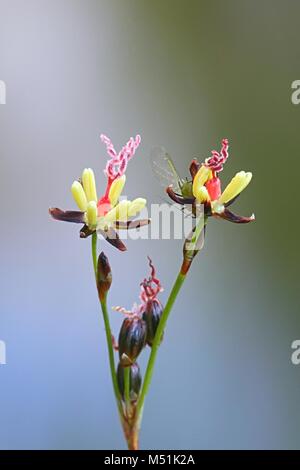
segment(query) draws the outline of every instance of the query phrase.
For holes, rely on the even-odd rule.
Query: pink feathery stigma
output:
[[[111,182],[120,177],[125,173],[127,166],[128,162],[134,155],[141,142],[141,138],[139,134],[135,138],[131,137],[124,147],[123,147],[119,153],[117,153],[110,139],[106,136],[103,133],[100,137],[102,141],[106,146],[107,152],[110,158],[107,163],[104,171],[106,175]]]
[[[211,152],[212,156],[205,161],[205,165],[213,171],[216,172],[220,172],[223,170],[223,166],[229,156],[228,151],[229,146],[228,139],[223,139],[222,141],[222,145],[220,153],[214,150]]]
[[[141,290],[140,297],[141,303],[139,306],[135,302],[131,310],[128,310],[120,306],[116,306],[112,307],[113,310],[119,312],[123,314],[127,317],[140,317],[140,316],[144,310],[144,306],[149,300],[153,300],[157,298],[158,293],[163,291],[160,281],[156,276],[156,271],[151,259],[148,257],[150,269],[151,270],[150,275],[148,279],[145,278],[141,284]]]
[[[141,284],[141,288],[140,299],[143,304],[150,300],[154,300],[158,294],[158,293],[163,291],[160,281],[156,276],[156,271],[154,266],[150,257],[148,257],[150,269],[151,269],[150,277],[147,279],[145,278]]]

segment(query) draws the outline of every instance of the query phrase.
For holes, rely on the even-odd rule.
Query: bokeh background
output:
[[[97,170],[98,186],[104,185],[103,168],[106,154],[98,136],[106,132],[120,148],[131,134],[141,133],[143,141],[137,156],[128,169],[127,196],[145,195],[150,203],[159,201],[163,194],[149,167],[150,147],[164,144],[184,174],[192,156],[207,157],[224,136],[230,138],[230,158],[222,175],[226,182],[240,169],[253,171],[254,180],[234,207],[240,214],[256,213],[257,223],[242,227],[216,220],[209,224],[204,252],[197,257],[185,286],[172,312],[145,408],[141,439],[143,449],[197,449],[300,448],[300,366],[291,365],[291,341],[300,338],[299,291],[299,135],[300,107],[291,103],[291,82],[300,78],[298,37],[300,4],[298,0],[26,0],[0,0],[0,78],[7,84],[7,105],[0,105],[1,231],[0,338],[7,343],[7,365],[0,367],[0,448],[5,449],[102,449],[125,448],[110,382],[103,324],[94,287],[89,242],[78,238],[78,226],[55,222],[48,217],[48,206],[74,207],[69,186],[87,165]],[[121,253],[103,244],[112,264],[114,279],[109,302],[129,307],[138,297],[139,283],[147,271],[146,255],[151,254],[166,289],[161,298],[165,301],[181,261],[181,240],[128,241],[128,252]],[[110,313],[115,334],[122,320],[118,313]]]

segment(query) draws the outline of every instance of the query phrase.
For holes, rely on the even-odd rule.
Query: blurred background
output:
[[[104,131],[119,149],[131,135],[142,134],[142,145],[127,171],[127,197],[146,196],[149,204],[160,201],[164,192],[150,171],[149,156],[152,145],[165,145],[184,175],[192,157],[206,158],[225,136],[230,140],[230,158],[221,176],[226,184],[239,169],[251,170],[255,177],[233,210],[246,216],[255,212],[258,221],[245,227],[214,220],[209,223],[204,251],[198,256],[172,312],[145,407],[140,446],[149,449],[285,449],[300,448],[300,368],[291,363],[291,342],[300,337],[299,292],[299,135],[300,107],[291,103],[291,83],[300,78],[298,33],[300,9],[298,0],[151,0],[0,0],[0,77],[7,85],[7,104],[0,106],[1,236],[0,339],[7,343],[7,364],[0,366],[0,448],[5,449],[102,449],[125,448],[110,381],[103,323],[94,286],[89,240],[78,239],[79,226],[51,221],[47,207],[75,208],[69,188],[85,166],[94,168],[101,189],[106,154],[98,136]],[[181,240],[130,240],[126,254],[102,243],[110,260],[114,278],[108,304],[129,307],[138,299],[140,281],[148,272],[146,254],[151,255],[166,291],[160,297],[165,302],[181,262]],[[112,330],[117,334],[122,318],[120,314],[111,311]],[[148,350],[140,361],[145,366]]]

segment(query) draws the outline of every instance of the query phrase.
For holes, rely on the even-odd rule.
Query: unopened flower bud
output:
[[[143,318],[147,326],[147,336],[146,340],[147,344],[151,347],[153,343],[159,322],[163,312],[163,307],[161,303],[158,299],[154,299],[148,301],[145,306],[145,309],[143,313]]]
[[[103,253],[105,252],[101,252],[98,258],[97,269],[97,287],[100,300],[103,300],[106,294],[110,288],[112,281],[112,275],[110,265],[107,256]]]
[[[120,361],[123,366],[128,366],[134,363],[141,351],[144,347],[146,343],[147,328],[145,322],[142,318],[137,315],[132,314],[132,315],[125,318],[123,322],[120,330],[118,343],[119,345],[119,353]]]
[[[130,399],[133,401],[137,400],[139,393],[141,387],[142,379],[139,366],[137,363],[133,363],[130,367],[130,377],[129,381]],[[117,377],[120,394],[124,400],[125,389],[124,382],[124,366],[119,362],[117,370]]]

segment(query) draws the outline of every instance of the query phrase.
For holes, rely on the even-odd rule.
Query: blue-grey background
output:
[[[291,82],[300,78],[298,33],[300,6],[298,0],[151,0],[0,0],[0,79],[7,83],[7,105],[0,105],[1,233],[0,338],[7,344],[7,365],[0,367],[0,447],[4,449],[56,449],[125,448],[110,383],[103,325],[93,281],[89,241],[78,239],[78,227],[49,220],[48,206],[74,207],[69,186],[86,165],[95,168],[99,187],[104,184],[105,151],[98,137],[102,131],[110,135],[117,147],[139,131],[143,143],[127,171],[127,196],[145,195],[150,203],[160,201],[161,189],[151,174],[148,157],[152,145],[165,144],[184,174],[192,156],[207,157],[224,136],[230,138],[230,159],[222,175],[226,183],[239,169],[253,170],[254,180],[235,206],[241,214],[256,213],[257,223],[245,227],[212,220],[208,228],[205,250],[198,256],[171,316],[145,408],[141,439],[142,448],[300,448],[300,368],[291,364],[291,341],[300,338],[299,298],[299,132],[300,108],[291,104]],[[120,253],[105,244],[115,277],[108,301],[128,307],[137,299],[140,281],[147,272],[146,254],[151,254],[166,290],[160,298],[165,301],[181,261],[181,241],[138,241],[128,241],[128,253]],[[122,318],[115,312],[111,313],[113,329],[116,334]]]

